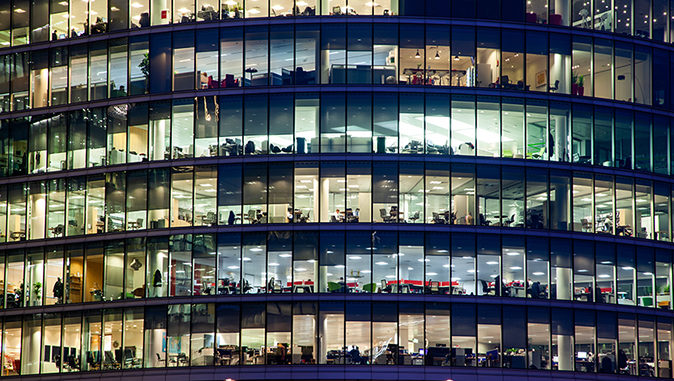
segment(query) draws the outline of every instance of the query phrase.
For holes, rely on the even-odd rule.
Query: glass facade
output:
[[[152,380],[181,377],[230,381],[305,380],[456,380],[672,378],[674,251],[674,135],[673,3],[663,0],[556,1],[540,0],[377,0],[0,0],[0,295],[0,377],[64,379],[124,377]]]
[[[332,160],[208,165],[171,167],[62,178],[55,180],[15,183],[0,188],[0,199],[5,199],[0,225],[5,226],[0,242],[18,242],[95,234],[127,232],[183,227],[233,227],[237,225],[340,223],[356,224],[383,223],[425,225],[478,226],[490,229],[521,228],[594,233],[605,237],[616,236],[671,242],[672,232],[673,186],[665,179],[651,180],[587,171],[554,170],[516,166],[500,166],[488,163],[467,164],[426,161],[333,161]]]
[[[4,318],[3,352],[5,376],[88,372],[104,370],[169,368],[176,367],[235,367],[277,365],[280,372],[294,365],[318,365],[321,371],[336,368],[329,365],[391,366],[396,365],[439,367],[529,369],[535,376],[537,371],[551,371],[550,378],[558,371],[568,371],[668,378],[672,337],[672,317],[638,313],[618,313],[590,309],[452,302],[409,302],[391,298],[380,301],[358,298],[351,302],[337,301],[297,301],[281,298],[275,302],[229,302],[178,304],[50,313]],[[41,330],[47,334],[37,341],[29,339]]]
[[[476,157],[558,162],[585,166],[608,167],[667,175],[674,172],[673,139],[670,132],[671,116],[587,104],[522,98],[403,92],[379,98],[362,92],[289,93],[244,95],[210,96],[125,104],[40,115],[3,119],[0,124],[0,177],[21,176],[134,163],[184,159],[229,158],[236,156],[340,153],[359,154],[397,154],[427,157]]]
[[[447,87],[492,91],[497,95],[506,90],[527,94],[544,93],[584,97],[595,97],[666,109],[674,109],[671,94],[673,53],[666,44],[653,44],[618,42],[603,38],[552,32],[425,24],[425,27],[401,23],[344,24],[338,23],[275,25],[271,27],[245,26],[183,30],[132,36],[88,43],[75,40],[67,45],[49,48],[42,46],[30,51],[0,53],[0,113],[136,95],[193,90],[217,90],[225,94],[236,88],[305,85],[380,85],[391,87],[421,86],[426,88]],[[206,115],[214,110],[207,107],[202,112]],[[564,110],[558,110],[557,117],[562,118]]]

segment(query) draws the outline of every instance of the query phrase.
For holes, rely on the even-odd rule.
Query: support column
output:
[[[557,335],[558,347],[558,370],[574,370],[574,351],[572,339],[572,335]]]
[[[556,291],[558,300],[571,300],[571,292],[572,288],[571,279],[571,269],[567,268],[557,267],[555,273],[556,281]]]

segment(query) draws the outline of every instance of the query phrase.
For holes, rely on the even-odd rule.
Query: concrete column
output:
[[[152,151],[152,156],[151,160],[164,160],[164,153],[166,149],[164,139],[165,133],[166,127],[167,129],[168,120],[157,120],[151,122],[151,142],[153,150]]]
[[[555,184],[555,202],[552,203],[551,209],[551,213],[552,217],[550,220],[553,229],[558,230],[568,230],[568,195],[569,189],[568,185]]]
[[[319,279],[318,278],[319,285],[318,283],[319,292],[327,292],[327,280],[328,266],[323,264],[320,268]]]
[[[33,239],[40,239],[44,238],[45,234],[45,226],[46,208],[45,195],[40,194],[30,196],[31,200],[30,209],[31,213],[30,220],[30,237]]]
[[[566,115],[564,116],[554,116],[555,123],[554,146],[554,154],[551,159],[558,161],[567,162],[569,161],[570,154],[567,142],[568,142],[569,131],[567,123],[568,123],[568,119]]]
[[[571,300],[572,283],[571,280],[571,269],[565,268],[557,267],[555,273],[556,281],[555,279],[556,286],[557,300]]]
[[[570,16],[571,4],[570,0],[554,0],[554,13],[562,15],[562,25],[566,26],[570,26]]]
[[[321,77],[320,79],[322,84],[329,84],[329,71],[330,65],[329,50],[321,50],[320,53],[320,69]],[[326,0],[321,0],[324,1]]]
[[[321,188],[320,193],[321,198],[320,203],[320,211],[319,209],[320,217],[320,222],[330,222],[331,218],[330,219],[329,200],[329,190],[330,180],[326,178],[322,180]]]
[[[571,335],[567,335],[561,336],[561,335],[557,337],[558,345],[558,370],[574,370],[574,349]]]

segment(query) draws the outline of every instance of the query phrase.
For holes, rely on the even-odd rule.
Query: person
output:
[[[292,208],[288,208],[287,211],[287,218],[289,223],[292,223],[293,221],[294,214]]]
[[[541,291],[540,282],[536,281],[537,282],[530,283],[530,289],[529,289],[531,296],[533,299],[537,299],[540,298]],[[531,282],[530,279],[529,282]]]
[[[346,291],[347,286],[345,282],[343,277],[340,277],[338,283],[341,287],[341,288],[340,292],[345,293]]]
[[[339,209],[336,209],[335,216],[335,217],[338,222],[342,222],[344,217],[341,213]]]
[[[63,299],[62,301],[63,293],[63,285],[62,281],[60,277],[57,277],[57,280],[54,285],[53,290],[53,295],[57,300],[56,304],[63,304]]]
[[[468,213],[465,219],[467,225],[473,225],[473,217],[471,212],[468,212]]]
[[[363,364],[363,359],[360,354],[359,350],[357,346],[356,346],[350,350],[349,353],[354,364]]]
[[[355,223],[356,222],[360,222],[359,221],[360,208],[356,208],[353,214],[354,218]]]
[[[604,225],[605,231],[610,232],[612,232],[612,226],[613,224],[610,215],[607,215],[604,221]]]
[[[60,38],[58,38],[58,34],[56,30],[54,30],[52,34],[52,41],[56,41]]]

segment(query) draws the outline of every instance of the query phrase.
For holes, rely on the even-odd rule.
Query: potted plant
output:
[[[139,69],[140,69],[145,78],[145,94],[149,93],[149,80],[150,70],[149,53],[145,53],[144,56],[139,65]]]
[[[582,96],[584,95],[584,77],[585,76],[582,75],[578,76],[578,80],[577,95]]]
[[[41,295],[42,282],[37,282],[33,284],[33,303],[35,303],[35,305],[38,305],[40,301]]]
[[[572,71],[572,85],[571,94],[573,95],[577,95],[578,93],[578,86],[577,82],[578,80],[578,76],[576,72]]]

